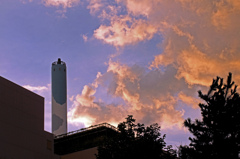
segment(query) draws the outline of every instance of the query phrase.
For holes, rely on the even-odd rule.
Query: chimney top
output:
[[[61,58],[58,58],[57,64],[61,64]]]

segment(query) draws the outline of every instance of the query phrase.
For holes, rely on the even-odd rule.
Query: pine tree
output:
[[[199,106],[201,110],[202,120],[196,119],[194,122],[189,119],[185,120],[184,124],[194,136],[193,138],[189,138],[191,142],[189,147],[180,147],[182,151],[182,155],[187,158],[216,159],[223,159],[221,158],[232,159],[239,158],[240,146],[240,98],[237,92],[237,87],[232,80],[232,75],[230,72],[226,84],[223,84],[223,79],[218,77],[214,79],[207,94],[203,94],[200,90],[199,93],[199,97],[205,101],[204,103],[200,103]]]

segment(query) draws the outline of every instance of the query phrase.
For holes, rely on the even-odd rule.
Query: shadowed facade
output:
[[[54,155],[53,140],[53,134],[44,131],[44,98],[14,83],[0,76],[0,129],[0,158],[3,159],[60,159],[57,155]]]

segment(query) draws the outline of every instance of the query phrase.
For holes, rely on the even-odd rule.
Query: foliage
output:
[[[233,159],[237,158],[240,151],[240,98],[237,92],[237,86],[234,86],[234,82],[232,82],[232,75],[230,72],[226,84],[223,84],[223,79],[218,77],[214,79],[207,94],[203,94],[200,90],[199,93],[199,97],[205,101],[205,103],[200,103],[199,106],[201,110],[202,120],[196,119],[194,122],[189,119],[185,120],[184,124],[194,136],[193,138],[189,138],[191,142],[189,147],[187,146],[180,146],[180,158],[191,158],[198,159],[196,158],[212,159],[229,158]]]
[[[169,147],[168,151],[164,150],[166,144],[164,140],[166,136],[161,137],[160,128],[159,124],[153,124],[149,126],[145,127],[144,124],[135,124],[135,120],[131,114],[126,119],[126,121],[119,124],[118,126],[119,134],[118,134],[112,138],[107,138],[102,145],[98,147],[98,154],[96,155],[97,159],[153,159],[172,159],[176,157],[176,152]]]
[[[180,145],[179,149],[178,150],[178,157],[181,159],[195,159],[199,158],[197,153],[196,152],[193,147],[190,147],[186,145],[184,146]]]

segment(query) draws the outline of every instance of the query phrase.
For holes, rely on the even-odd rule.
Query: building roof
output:
[[[81,129],[64,134],[56,136],[55,135],[54,144],[54,148],[55,154],[62,155],[63,155],[83,150],[90,148],[96,147],[100,145],[104,139],[112,136],[117,134],[118,132],[117,128],[107,123],[103,123],[101,124],[100,124]]]

